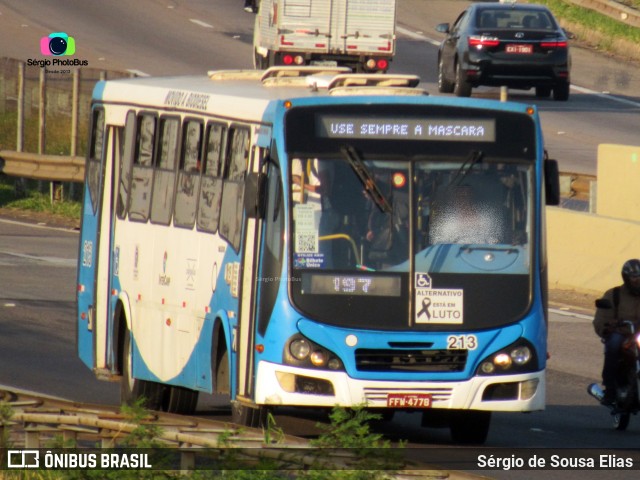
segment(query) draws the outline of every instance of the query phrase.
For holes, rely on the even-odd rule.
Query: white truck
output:
[[[347,66],[358,72],[386,72],[395,53],[396,36],[395,32],[396,10],[396,0],[261,0],[258,7],[254,32],[254,68],[263,69],[276,65],[324,65]]]

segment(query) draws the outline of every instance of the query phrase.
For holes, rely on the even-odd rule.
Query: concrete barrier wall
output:
[[[592,292],[600,294],[605,290],[621,283],[620,269],[623,263],[629,258],[640,258],[640,146],[604,145],[599,145],[598,156],[597,199],[596,214],[592,214],[554,207],[547,207],[547,232],[550,287]]]

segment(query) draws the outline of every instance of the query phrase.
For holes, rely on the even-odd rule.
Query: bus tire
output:
[[[159,383],[132,378],[132,349],[131,332],[125,328],[123,343],[122,376],[120,384],[121,396],[121,402],[129,405],[143,399],[143,405],[147,408],[155,410],[159,410],[162,405],[162,400],[164,387]]]
[[[236,400],[231,402],[231,411],[232,423],[252,428],[267,428],[267,421],[269,410],[267,407],[258,405],[254,406],[250,406]]]
[[[198,392],[187,388],[176,386],[169,386],[164,397],[162,408],[165,412],[187,415],[191,415],[195,412],[198,400]]]
[[[487,411],[467,410],[469,411],[458,410],[451,412],[450,419],[450,431],[453,442],[459,444],[483,444],[487,438],[489,430],[491,418],[491,412]]]
[[[227,349],[222,346],[223,350],[216,353],[216,361],[212,367],[212,371],[215,379],[215,383],[212,389],[214,393],[223,394],[229,394],[230,392],[229,358]]]

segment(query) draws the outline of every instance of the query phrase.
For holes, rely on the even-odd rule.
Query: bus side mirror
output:
[[[244,197],[244,205],[245,215],[250,218],[260,219],[265,217],[266,193],[266,174],[259,172],[250,172],[245,176]]]
[[[550,159],[545,159],[544,164],[544,178],[545,184],[546,204],[556,206],[560,204],[560,193],[559,172],[558,161]]]

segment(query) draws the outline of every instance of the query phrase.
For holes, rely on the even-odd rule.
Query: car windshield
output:
[[[482,9],[477,12],[475,22],[479,28],[502,29],[528,29],[553,30],[557,28],[555,22],[549,12],[542,10],[512,9]]]

